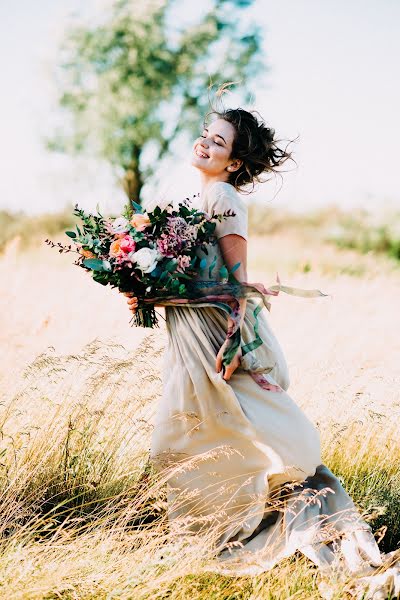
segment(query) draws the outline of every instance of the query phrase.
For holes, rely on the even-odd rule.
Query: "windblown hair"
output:
[[[229,122],[235,127],[235,134],[232,146],[231,159],[241,159],[243,163],[238,170],[229,174],[228,180],[238,191],[250,193],[254,190],[256,182],[263,183],[271,178],[261,179],[262,173],[280,175],[279,169],[289,159],[294,160],[287,149],[290,142],[283,148],[277,145],[281,142],[275,139],[275,130],[267,126],[259,114],[258,111],[250,111],[240,108],[233,109],[212,110],[204,117],[204,123],[220,118]],[[248,190],[248,184],[252,184],[252,189]],[[258,120],[255,113],[259,115]],[[214,114],[215,119],[211,119]]]

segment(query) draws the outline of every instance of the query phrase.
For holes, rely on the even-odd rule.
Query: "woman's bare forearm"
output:
[[[229,235],[222,237],[219,241],[221,251],[224,262],[229,270],[238,263],[240,263],[233,275],[240,283],[247,283],[247,241],[239,235],[233,234],[229,234]],[[246,298],[239,298],[240,312],[240,327],[242,326],[245,316],[247,302]],[[228,327],[233,324],[231,317],[228,317]]]

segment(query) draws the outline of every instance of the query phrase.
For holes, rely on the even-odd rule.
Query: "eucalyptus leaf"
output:
[[[151,271],[149,275],[152,277],[158,277],[161,273],[162,271],[159,265],[157,265],[153,271]]]
[[[66,235],[73,239],[77,237],[75,232],[71,231],[65,231]]]
[[[86,259],[82,262],[86,267],[94,271],[103,271],[105,270],[103,266],[103,261],[99,259]]]
[[[215,255],[209,267],[209,277],[211,280],[213,270],[214,270],[217,260],[217,256]]]
[[[241,262],[239,262],[235,264],[230,271],[230,274],[234,273],[239,267],[241,264]]]
[[[176,259],[172,259],[168,261],[167,262],[164,266],[164,270],[170,272],[174,271],[176,269],[177,261]]]
[[[144,211],[143,207],[139,204],[137,203],[133,200],[131,200],[131,203],[135,210],[137,212],[142,214]]]
[[[219,270],[219,274],[222,280],[228,278],[228,272],[227,268],[223,265]]]
[[[207,264],[207,260],[208,259],[204,258],[202,260],[201,258],[200,265],[200,269],[202,270],[206,268]]]

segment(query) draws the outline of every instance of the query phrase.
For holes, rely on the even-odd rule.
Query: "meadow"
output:
[[[0,439],[1,520],[0,525],[0,597],[10,599],[128,599],[271,600],[320,598],[315,567],[301,554],[285,560],[268,573],[253,577],[230,577],[208,572],[207,538],[188,539],[169,529],[166,511],[166,473],[156,474],[147,459],[155,407],[161,395],[161,366],[166,334],[161,312],[159,329],[143,330],[129,327],[130,316],[124,297],[113,290],[94,285],[86,273],[72,265],[71,254],[60,254],[43,243],[46,236],[62,239],[59,232],[68,225],[68,215],[43,218],[33,224],[29,217],[11,220],[4,216],[0,270],[3,283],[1,296]],[[386,218],[380,223],[365,214],[342,214],[334,209],[297,217],[270,210],[262,217],[250,214],[249,281],[273,284],[278,270],[282,284],[319,289],[330,297],[306,299],[281,294],[271,299],[272,309],[267,316],[287,356],[291,382],[288,391],[321,431],[324,463],[339,477],[379,539],[381,550],[390,551],[400,547],[400,398],[398,301],[400,286],[398,219]],[[338,583],[335,599],[346,597]]]

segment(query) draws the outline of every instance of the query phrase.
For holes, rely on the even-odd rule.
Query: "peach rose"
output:
[[[88,250],[81,248],[79,251],[79,253],[85,257],[87,259],[91,259],[96,258],[96,255],[92,252]]]
[[[131,225],[138,231],[142,231],[147,227],[150,225],[150,220],[148,215],[143,213],[135,213],[132,218],[130,222]]]
[[[114,258],[118,257],[121,253],[120,244],[121,246],[121,239],[116,239],[116,240],[112,242],[110,248],[109,255]]]

